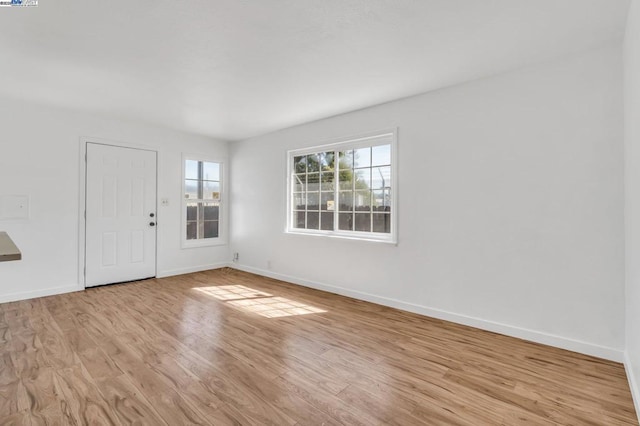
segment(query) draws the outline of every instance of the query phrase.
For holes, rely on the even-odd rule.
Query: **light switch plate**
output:
[[[25,195],[4,195],[0,197],[0,220],[21,219],[29,219],[29,196]]]

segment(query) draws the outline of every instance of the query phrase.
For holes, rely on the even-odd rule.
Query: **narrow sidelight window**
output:
[[[184,205],[185,221],[184,226],[186,243],[202,241],[211,241],[220,237],[221,221],[222,185],[222,163],[188,159],[184,160]]]

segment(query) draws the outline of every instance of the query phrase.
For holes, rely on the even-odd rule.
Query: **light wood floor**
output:
[[[511,338],[231,270],[221,270],[93,289],[82,292],[0,305],[0,424],[140,424],[161,425],[212,424],[287,425],[336,424],[508,425],[527,424],[618,425],[637,424],[623,365]]]

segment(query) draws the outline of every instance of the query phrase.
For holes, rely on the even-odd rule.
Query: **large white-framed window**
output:
[[[397,131],[394,129],[340,140],[331,143],[307,148],[288,151],[288,181],[287,232],[379,241],[397,243]]]
[[[182,238],[182,247],[186,248],[225,244],[223,221],[225,220],[223,199],[225,187],[224,161],[184,154],[183,160]]]

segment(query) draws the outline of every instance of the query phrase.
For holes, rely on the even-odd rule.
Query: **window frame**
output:
[[[299,235],[322,236],[326,237],[397,244],[398,240],[398,147],[397,128],[392,128],[349,137],[338,138],[311,146],[287,151],[286,166],[286,214],[285,233]],[[337,229],[337,217],[339,213],[339,200],[335,198],[334,223],[334,230],[322,230],[295,228],[293,223],[294,215],[294,188],[293,184],[294,158],[300,156],[329,151],[351,150],[368,147],[377,146],[391,144],[391,190],[390,233],[358,231],[350,231]],[[339,183],[335,181],[336,187],[333,192],[339,196]]]
[[[226,200],[228,175],[227,162],[225,158],[220,158],[210,157],[203,155],[183,153],[182,157],[181,174],[181,187],[180,198],[181,220],[181,248],[185,249],[226,245],[227,241],[226,228],[227,230],[227,204]],[[215,163],[219,164],[220,172],[219,178],[220,182],[219,214],[218,221],[218,236],[216,237],[191,240],[187,240],[187,203],[194,200],[189,200],[185,198],[186,189],[186,161],[193,161]],[[196,201],[211,201],[213,200],[195,200]]]

